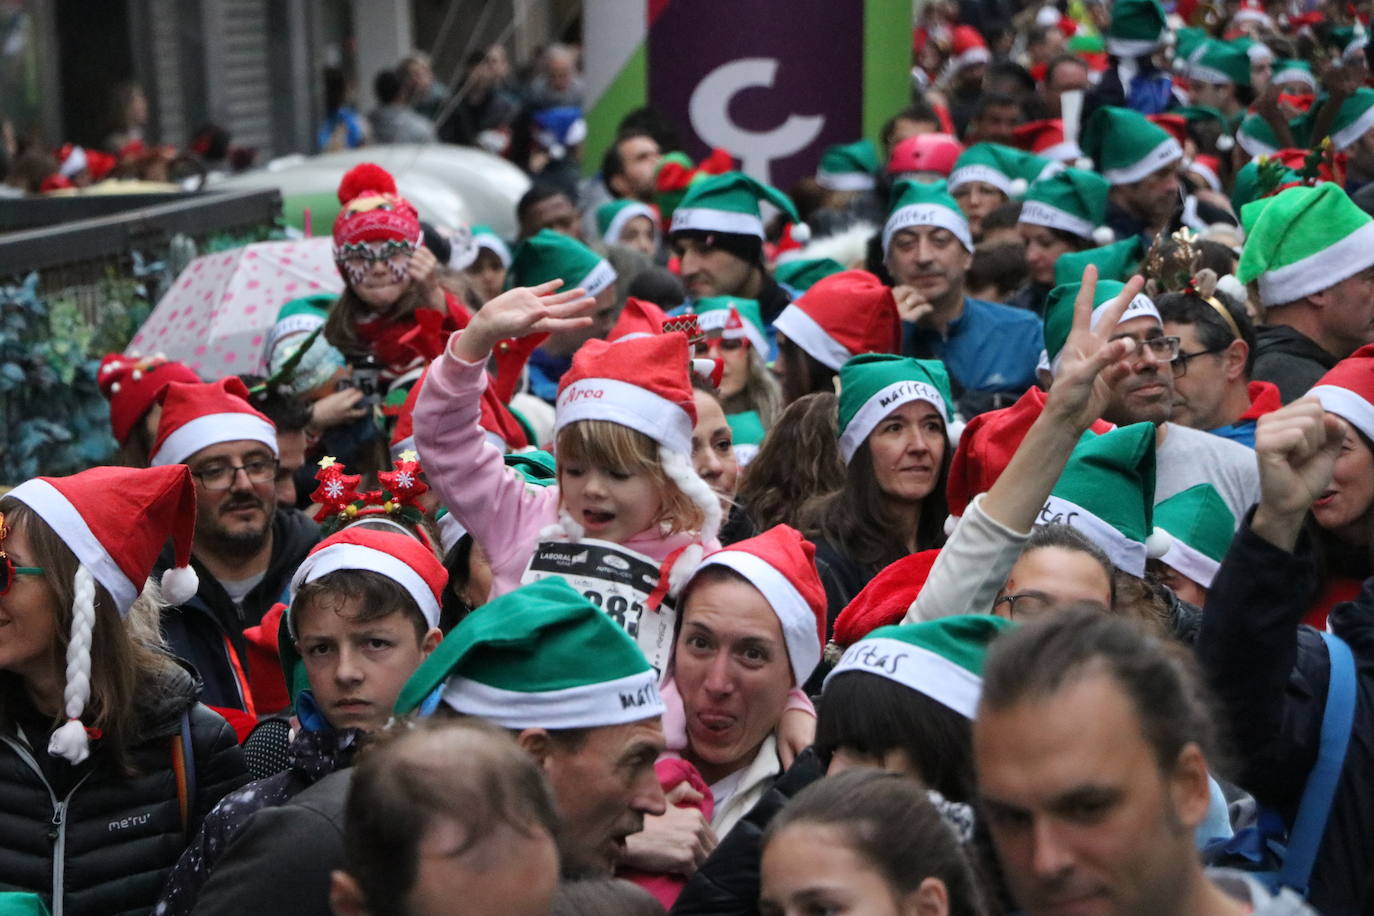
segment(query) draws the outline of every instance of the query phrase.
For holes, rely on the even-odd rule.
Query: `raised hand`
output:
[[[407,271],[412,281],[420,290],[429,306],[442,309],[444,305],[443,293],[439,286],[438,259],[427,247],[420,245],[411,256],[408,262]]]
[[[563,281],[556,279],[534,287],[519,287],[506,291],[484,305],[463,332],[456,336],[451,346],[453,355],[468,362],[476,362],[485,358],[499,340],[570,330],[588,326],[593,321],[588,313],[595,307],[595,299],[587,296],[582,288],[557,292]]]
[[[1255,450],[1259,466],[1261,499],[1251,528],[1276,546],[1291,550],[1295,545],[1302,522],[1312,502],[1328,488],[1346,431],[1346,423],[1335,415],[1326,413],[1316,397],[1306,397],[1260,418],[1256,431]]]
[[[1125,361],[1135,352],[1136,342],[1129,338],[1110,338],[1131,300],[1143,289],[1144,281],[1140,275],[1133,276],[1118,297],[1101,307],[1101,316],[1095,330],[1092,325],[1093,304],[1097,282],[1097,268],[1090,264],[1085,270],[1075,303],[1072,329],[1059,355],[1059,362],[1047,400],[1045,410],[1082,432],[1101,416],[1110,396],[1111,388],[1129,373],[1130,367]]]

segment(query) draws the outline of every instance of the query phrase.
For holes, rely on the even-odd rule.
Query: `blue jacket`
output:
[[[1034,313],[1013,307],[965,297],[963,314],[950,324],[947,335],[942,337],[937,331],[912,324],[905,325],[904,354],[942,360],[959,390],[955,393],[957,399],[962,391],[1001,392],[1019,395],[1036,383],[1036,368],[1045,346],[1042,320]]]

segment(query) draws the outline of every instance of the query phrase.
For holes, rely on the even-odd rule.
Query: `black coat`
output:
[[[209,706],[231,709],[244,709],[247,685],[241,681],[226,644],[226,639],[245,670],[248,663],[244,629],[258,624],[265,613],[282,597],[296,569],[319,539],[318,527],[298,509],[279,507],[272,518],[273,546],[265,576],[245,598],[241,613],[215,577],[193,557],[192,565],[201,581],[197,594],[183,605],[164,608],[160,627],[171,651],[196,669],[204,684],[202,699]],[[172,561],[170,546],[159,559],[155,572],[159,578]]]
[[[1254,368],[1252,374],[1254,380],[1271,382],[1278,387],[1282,402],[1286,404],[1303,396],[1328,370],[1336,365],[1338,359],[1310,338],[1298,331],[1284,325],[1267,325],[1257,328]]]
[[[26,725],[0,734],[0,889],[38,892],[48,902],[54,915],[143,913],[152,907],[172,866],[205,816],[223,796],[248,779],[234,733],[223,719],[196,702],[197,685],[188,673],[170,664],[139,693],[140,716],[129,754],[137,775],[130,777],[117,770],[96,742],[91,757],[76,767],[47,754],[46,743]],[[188,823],[183,826],[172,762],[172,742],[180,740],[182,714],[188,711],[196,778],[193,796],[188,798]]]
[[[1305,535],[1294,554],[1278,549],[1251,532],[1248,521],[1238,533],[1210,589],[1196,648],[1204,673],[1222,705],[1238,765],[1237,780],[1261,804],[1279,811],[1290,823],[1316,756],[1330,673],[1329,656],[1320,635],[1309,626],[1300,626],[1317,573]],[[1357,691],[1353,734],[1311,880],[1310,903],[1323,914],[1359,913],[1361,886],[1374,871],[1374,579],[1369,579],[1357,600],[1336,606],[1329,619],[1329,629],[1350,644],[1357,666]]]

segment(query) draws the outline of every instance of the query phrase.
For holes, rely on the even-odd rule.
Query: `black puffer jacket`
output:
[[[77,767],[47,754],[48,723],[34,727],[34,716],[17,713],[19,724],[0,733],[0,889],[40,892],[55,915],[144,913],[152,907],[168,874],[204,817],[225,794],[243,784],[248,778],[234,733],[224,720],[196,702],[199,686],[188,672],[169,664],[139,692],[136,737],[130,747],[130,760],[138,775],[130,777],[118,772],[96,742],[91,757]],[[172,761],[173,741],[180,741],[183,713],[188,717],[195,776],[193,791],[188,784],[188,823],[183,825]]]

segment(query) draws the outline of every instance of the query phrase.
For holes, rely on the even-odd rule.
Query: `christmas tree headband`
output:
[[[377,474],[381,488],[359,492],[361,475],[347,475],[345,466],[328,456],[321,458],[316,476],[319,485],[310,498],[321,505],[314,518],[320,525],[321,535],[327,537],[354,523],[364,520],[382,522],[417,537],[432,548],[432,543],[423,528],[424,510],[417,498],[429,489],[421,478],[422,469],[415,451],[408,450],[401,453],[391,470]]]

